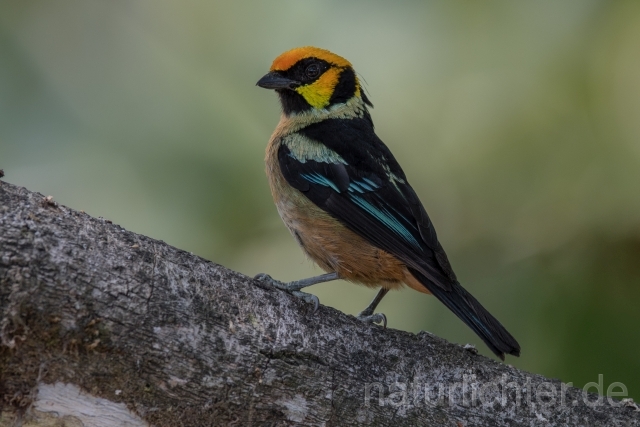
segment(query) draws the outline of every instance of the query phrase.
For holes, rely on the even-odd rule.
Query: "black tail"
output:
[[[504,360],[505,354],[510,354],[516,356],[520,356],[520,346],[513,336],[468,292],[457,282],[453,282],[452,286],[450,290],[445,290],[440,286],[432,284],[423,274],[410,268],[411,273],[422,283],[427,287],[430,292],[476,333],[497,356]]]

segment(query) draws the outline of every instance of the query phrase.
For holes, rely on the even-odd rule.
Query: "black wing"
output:
[[[388,149],[375,134],[370,121],[363,119],[331,119],[309,126],[299,132],[305,136],[324,145],[338,155],[314,159],[298,159],[285,144],[280,147],[278,157],[282,174],[289,184],[303,193],[315,204],[374,245],[396,256],[406,264],[413,275],[434,295],[480,336],[495,354],[504,360],[504,353],[520,355],[520,346],[504,327],[470,294],[459,284],[428,216],[414,191],[409,185],[402,170]]]
[[[285,145],[281,146],[278,154],[281,171],[288,183],[305,194],[312,202],[374,245],[394,255],[438,286],[448,291],[456,279],[427,214],[414,191],[406,181],[406,177],[388,149],[377,137],[367,122],[356,120],[329,120],[304,129],[301,133],[313,140],[321,143],[338,154],[343,161],[298,160]]]

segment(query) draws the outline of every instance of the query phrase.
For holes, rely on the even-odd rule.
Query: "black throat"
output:
[[[299,113],[311,110],[312,106],[307,103],[303,96],[292,90],[286,89],[279,89],[275,91],[278,93],[282,107],[283,113],[288,116],[294,113]]]

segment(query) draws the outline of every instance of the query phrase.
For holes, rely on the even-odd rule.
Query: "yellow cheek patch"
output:
[[[311,84],[302,86],[295,89],[297,93],[303,96],[308,103],[313,107],[317,109],[322,109],[329,105],[330,99],[338,82],[341,71],[340,69],[330,68],[317,80]]]

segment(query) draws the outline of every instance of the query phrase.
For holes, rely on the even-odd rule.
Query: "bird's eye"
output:
[[[307,77],[312,79],[317,77],[320,73],[321,70],[319,65],[317,64],[311,64],[306,68],[305,73]]]

